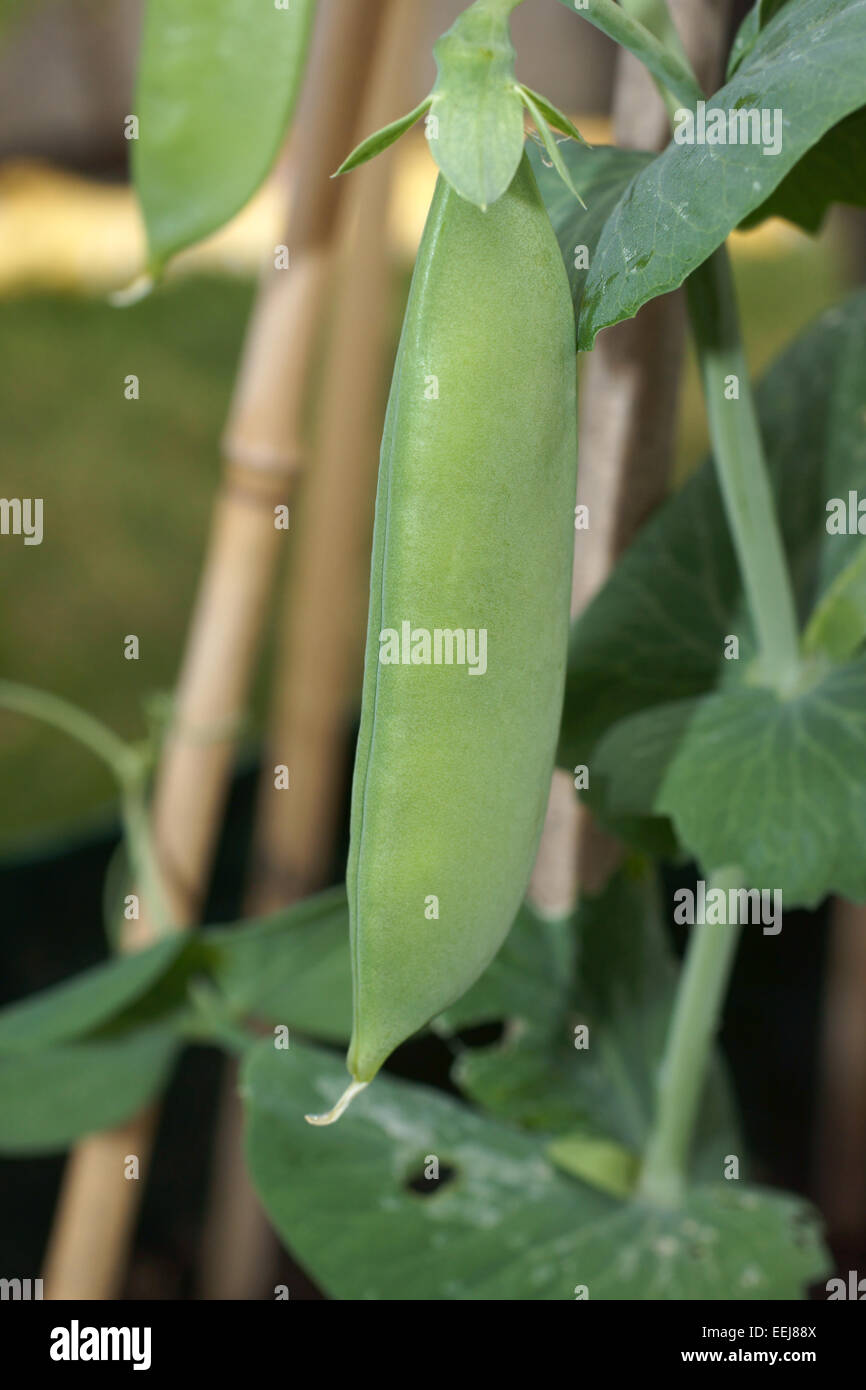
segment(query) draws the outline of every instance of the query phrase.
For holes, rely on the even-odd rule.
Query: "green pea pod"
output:
[[[573,316],[566,271],[526,155],[505,195],[485,213],[464,200],[440,176],[416,264],[386,417],[377,496],[363,701],[352,798],[348,883],[355,1019],[347,1062],[354,1082],[331,1112],[308,1120],[330,1124],[399,1044],[464,993],[496,954],[520,906],[540,838],[561,714],[568,630],[577,452]]]

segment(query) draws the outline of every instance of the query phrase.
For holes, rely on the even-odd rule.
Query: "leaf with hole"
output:
[[[330,1297],[346,1300],[573,1300],[583,1286],[591,1299],[662,1300],[799,1299],[829,1264],[811,1209],[794,1197],[729,1184],[695,1188],[678,1211],[663,1211],[618,1201],[557,1170],[535,1138],[473,1111],[442,1094],[383,1075],[355,1101],[344,1126],[330,1130],[309,1128],[303,1111],[330,1107],[345,1085],[342,1061],[321,1050],[299,1045],[281,1053],[262,1043],[247,1056],[242,1077],[248,1162],[255,1186],[270,1218],[292,1253]]]

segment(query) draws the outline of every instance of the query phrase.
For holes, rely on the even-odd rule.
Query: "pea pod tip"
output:
[[[332,1124],[338,1120],[348,1107],[356,1095],[360,1093],[370,1083],[353,1080],[340,1097],[332,1109],[322,1114],[306,1114],[305,1118],[308,1123],[317,1126],[324,1126]]]
[[[129,284],[109,294],[109,303],[115,308],[125,308],[137,303],[149,295],[153,291],[155,284],[155,277],[148,273],[142,273],[134,278]]]

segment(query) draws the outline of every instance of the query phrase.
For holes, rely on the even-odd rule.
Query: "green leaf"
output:
[[[569,279],[577,324],[588,270],[607,219],[634,175],[652,161],[654,156],[639,151],[621,150],[614,146],[588,147],[568,143],[560,149],[560,154],[568,169],[572,186],[579,190],[585,202],[584,210],[576,207],[569,189],[556,172],[547,166],[534,142],[529,142],[527,149],[541,193],[556,233]]]
[[[768,157],[760,144],[715,145],[671,143],[663,153],[632,180],[605,226],[589,271],[580,323],[580,347],[590,349],[599,330],[633,315],[648,301],[675,288],[724,241],[729,232],[763,204],[802,157],[832,127],[863,105],[862,69],[866,60],[866,7],[858,0],[804,0],[784,7],[757,38],[754,47],[728,83],[706,105],[736,112],[753,109],[782,112],[782,150]]]
[[[760,23],[762,28],[768,24],[789,0],[758,0],[760,15]]]
[[[473,987],[432,1023],[433,1031],[450,1033],[478,1024],[516,1018],[530,1019],[542,1016],[554,1000],[563,998],[573,974],[574,962],[574,937],[570,919],[553,921],[538,916],[528,903],[522,906],[508,936],[488,968]]]
[[[621,828],[625,818],[652,813],[671,817],[682,844],[704,865],[737,863],[749,885],[781,889],[786,908],[816,905],[830,890],[859,901],[866,897],[866,657],[858,662],[835,668],[816,666],[800,692],[786,700],[763,688],[748,685],[685,701],[655,707],[618,722],[599,743],[593,761],[606,823]]]
[[[252,1016],[269,1022],[286,1024],[302,1033],[328,1041],[345,1042],[351,1034],[352,990],[347,901],[344,886],[314,896],[269,918],[231,927],[209,928],[201,934],[212,961],[209,973],[236,1018]]]
[[[240,1024],[254,1018],[258,1023],[283,1024],[314,1039],[341,1044],[348,1040],[352,1021],[352,985],[346,892],[343,885],[316,895],[270,917],[227,926],[210,927],[184,936],[179,956],[112,1019],[115,1030],[168,1019],[185,1006],[192,985],[198,999],[211,1001],[210,1016]],[[552,981],[567,981],[571,968],[571,935],[568,922],[545,922],[524,905],[503,948],[473,988],[430,1026],[445,1034],[471,1025],[530,1013],[546,995]],[[207,1036],[207,1019],[199,1019],[201,1037]],[[107,1010],[93,1016],[90,1027],[109,1014]],[[223,1039],[218,1028],[213,1034],[216,1044]],[[43,1011],[51,1011],[50,1001],[46,999]],[[43,1007],[34,1000],[27,1008]]]
[[[737,32],[729,55],[726,72],[726,80],[730,80],[740,65],[751,51],[760,31],[760,0],[757,1],[745,16]]]
[[[522,88],[524,102],[535,124],[547,152],[554,167],[569,191],[585,210],[586,206],[572,181],[567,167],[562,157],[558,146],[544,115],[529,93],[528,89]]]
[[[297,1258],[332,1297],[343,1299],[536,1299],[572,1297],[573,1279],[568,1250],[557,1251],[564,1236],[595,1220],[610,1208],[609,1200],[559,1175],[534,1142],[434,1091],[382,1075],[358,1097],[340,1125],[326,1132],[306,1125],[303,1112],[329,1107],[346,1084],[343,1064],[328,1054],[299,1046],[283,1052],[264,1046],[253,1049],[243,1069],[242,1089],[247,1111],[247,1156],[251,1175],[270,1218]],[[440,1176],[454,1175],[439,1191],[423,1196],[423,1174],[428,1154],[439,1158]],[[408,1186],[421,1177],[421,1193]]]
[[[267,3],[251,8],[247,0],[188,0],[180,7],[175,0],[147,0],[134,110],[139,119],[139,139],[132,142],[132,170],[146,225],[152,274],[158,273],[170,257],[219,228],[244,206],[269,173],[289,123],[302,80],[316,0],[294,0],[286,10]]]
[[[429,110],[432,102],[432,95],[428,95],[418,106],[404,116],[385,126],[362,141],[343,162],[337,170],[335,176],[342,175],[367,162],[396,142],[408,130]]]
[[[670,836],[668,857],[675,857],[679,850],[673,826],[657,812],[658,795],[664,775],[699,705],[699,701],[688,699],[650,707],[618,721],[601,736],[593,751],[591,786],[585,799],[601,824],[627,842],[652,852],[662,825]]]
[[[757,0],[753,7],[744,18],[736,36],[729,57],[726,76],[729,79],[743,60],[751,51],[761,29],[766,26],[789,0]]]
[[[866,193],[866,108],[862,108],[830,129],[802,158],[763,204],[743,220],[742,227],[749,227],[771,216],[786,218],[809,232],[815,232],[820,226],[830,204],[840,202],[862,207]],[[789,0],[758,0],[741,25],[730,54],[727,73],[728,80],[752,48],[759,33]]]
[[[654,865],[635,855],[613,875],[603,892],[593,895],[583,894],[577,917],[579,944],[579,999],[582,1009],[600,1021],[612,1023],[623,1013],[635,1011],[648,1002],[664,998],[676,983],[677,969],[662,919],[658,877]]]
[[[520,90],[528,100],[528,109],[537,108],[551,128],[589,148],[584,138],[575,124],[558,108],[544,96],[523,84],[518,84]]]
[[[860,207],[866,205],[866,107],[863,107],[830,129],[805,155],[763,204],[743,222],[742,227],[749,227],[771,216],[786,218],[810,233],[818,230],[831,204],[838,202]]]
[[[303,1112],[330,1107],[346,1083],[342,1063],[320,1050],[298,1046],[282,1052],[263,1044],[252,1050],[243,1067],[242,1091],[247,1111],[247,1152],[252,1177],[268,1215],[298,1260],[331,1297],[347,1300],[573,1300],[576,1286],[587,1285],[590,1299],[664,1299],[801,1298],[809,1281],[823,1274],[826,1259],[809,1209],[794,1198],[731,1186],[698,1189],[679,1212],[665,1213],[620,1203],[555,1170],[535,1140],[474,1112],[441,1094],[380,1074],[334,1130],[311,1129]],[[441,1188],[424,1195],[424,1171],[432,1156],[439,1159]]]
[[[81,1036],[119,1014],[147,992],[168,970],[184,946],[184,937],[178,934],[137,953],[112,959],[59,984],[0,1010],[0,1053],[42,1048]]]
[[[754,642],[714,470],[709,462],[651,519],[572,631],[559,759],[564,768],[584,764],[590,768],[590,801],[605,820],[646,843],[635,818],[659,815],[658,794],[668,765],[696,717],[696,699],[743,684]],[[822,317],[777,361],[758,390],[758,405],[769,470],[801,615],[814,608],[858,553],[863,539],[856,534],[829,535],[826,526],[828,501],[845,498],[866,474],[866,445],[861,406],[866,397],[866,293],[860,292]],[[728,776],[707,797],[727,806],[730,818],[749,822],[735,798],[728,799]],[[740,636],[740,661],[724,660],[725,636]]]
[[[200,934],[208,955],[208,976],[222,993],[226,1004],[237,1020],[248,1017],[284,1024],[317,1040],[342,1043],[350,1037],[352,1017],[352,987],[346,892],[342,884],[267,919],[238,926],[207,929]],[[550,922],[536,916],[530,907],[524,904],[500,951],[475,986],[430,1025],[435,1032],[449,1034],[463,1028],[512,1017],[529,1016],[544,1006],[552,989],[564,988],[572,969],[572,936],[568,922]]]
[[[0,1010],[0,1054],[39,1049],[99,1031],[103,1037],[158,1022],[168,1027],[187,1026],[188,1017],[178,1018],[188,1003],[190,987],[217,990],[220,1015],[239,1022],[248,1017],[282,1023],[325,1040],[345,1041],[351,1029],[351,970],[348,943],[348,910],[343,887],[313,897],[273,917],[236,926],[206,928],[194,933],[179,933],[140,952],[112,959],[65,982]]]
[[[617,1206],[607,1219],[578,1232],[573,1262],[578,1269],[576,1279],[586,1286],[590,1300],[691,1301],[802,1300],[808,1296],[808,1286],[829,1273],[833,1262],[824,1244],[816,1212],[800,1198],[764,1189],[732,1183],[698,1186],[689,1191],[680,1207],[670,1210],[653,1208],[636,1202]]]
[[[452,1069],[452,1079],[464,1095],[490,1114],[528,1130],[554,1134],[580,1126],[592,1133],[609,1134],[607,1115],[601,1124],[594,1120],[595,1095],[587,1094],[586,1083],[589,1070],[573,1047],[573,1020],[561,1004],[550,1019],[537,1019],[530,1024],[520,1020],[510,1025],[500,1042],[492,1046],[468,1049],[460,1053]]]
[[[465,10],[434,46],[437,74],[428,126],[430,150],[442,174],[460,195],[483,209],[495,202],[509,187],[523,154],[523,102],[514,74],[515,52],[511,42],[506,8],[477,3]]]
[[[74,1043],[0,1058],[0,1152],[10,1154],[41,1154],[64,1149],[83,1135],[118,1125],[140,1110],[163,1086],[179,1044],[168,1029],[139,1030],[111,1040]]]
[[[813,613],[803,639],[803,650],[809,657],[824,653],[833,661],[844,661],[854,655],[866,639],[866,541],[862,541],[848,564],[827,591]]]
[[[858,902],[866,899],[866,657],[828,672],[823,678],[786,700],[760,687],[721,691],[702,700],[667,770],[656,802],[659,810],[673,819],[681,840],[703,865],[739,864],[749,886],[781,890],[785,907],[813,907],[831,891]]]
[[[579,1131],[564,1135],[547,1145],[546,1154],[558,1168],[588,1184],[615,1197],[627,1197],[632,1192],[639,1174],[639,1162],[638,1157],[612,1141],[596,1138]]]
[[[98,1031],[99,1039],[158,1023],[180,1035],[224,1043],[228,1032],[250,1022],[287,1025],[293,1031],[328,1042],[346,1043],[352,1028],[352,989],[347,900],[342,884],[267,918],[180,934],[140,953],[116,959],[0,1011],[0,1053],[41,1048]],[[475,986],[432,1026],[440,1033],[529,1012],[553,979],[567,979],[570,968],[571,937],[568,924],[543,921],[524,906],[501,952]],[[198,1007],[196,1019],[190,1020],[189,1002]]]

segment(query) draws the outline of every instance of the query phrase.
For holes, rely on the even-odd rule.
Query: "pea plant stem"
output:
[[[799,641],[796,609],[740,334],[735,293],[728,254],[723,246],[691,275],[687,283],[689,311],[697,349],[716,470],[760,651],[762,680],[784,693],[793,687],[799,668]]]
[[[144,792],[143,779],[137,779],[122,788],[121,813],[127,852],[134,883],[140,886],[153,927],[153,939],[161,938],[175,929],[171,921],[153,848],[147,801]]]
[[[162,936],[170,930],[160,878],[152,849],[145,792],[146,765],[138,750],[119,737],[107,726],[84,710],[56,695],[17,683],[0,680],[0,708],[46,723],[82,744],[109,767],[118,785],[121,796],[121,817],[127,850],[136,881],[140,884],[154,922],[156,936]]]
[[[712,1045],[716,1033],[741,927],[738,923],[715,924],[694,924],[680,981],[659,1077],[657,1114],[645,1155],[637,1190],[638,1198],[654,1205],[676,1205],[684,1187],[691,1143]],[[743,878],[739,869],[729,868],[712,875],[707,893],[715,889],[729,890],[740,886]]]
[[[621,8],[660,42],[670,61],[680,64],[684,73],[689,74],[697,90],[699,86],[694,70],[684,47],[666,0],[619,0]],[[653,77],[669,117],[672,122],[681,103],[665,83]]]
[[[588,9],[578,8],[572,0],[560,1],[603,32],[615,42],[638,57],[662,86],[690,109],[703,95],[689,64],[670,40],[670,35],[665,25],[667,43],[663,42],[637,18],[614,0],[593,0]]]
[[[639,23],[655,36],[666,49],[696,81],[694,69],[690,61],[671,13],[667,0],[618,0],[622,7]]]
[[[75,705],[51,693],[18,683],[1,680],[0,685],[0,708],[46,723],[71,737],[86,747],[108,766],[118,782],[122,785],[129,779],[136,759],[135,751],[102,722]]]

